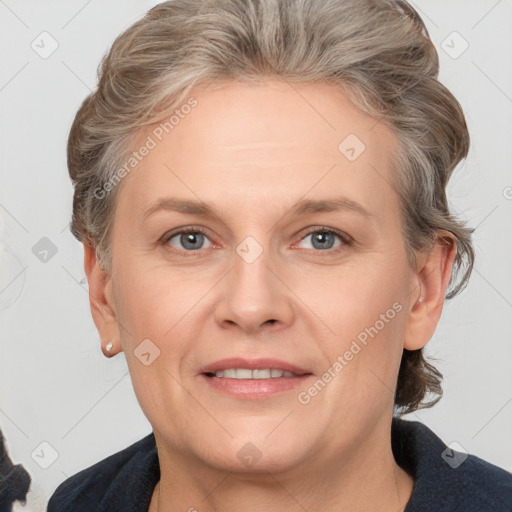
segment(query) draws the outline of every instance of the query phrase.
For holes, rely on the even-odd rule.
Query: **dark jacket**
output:
[[[21,464],[14,465],[8,455],[4,437],[0,429],[0,512],[11,512],[14,502],[19,501],[26,504],[26,495],[29,489],[31,481],[31,477]]]
[[[405,510],[409,512],[512,512],[512,474],[477,457],[450,449],[431,430],[421,423],[394,418],[392,425],[392,450],[398,464],[415,479],[414,490]],[[72,476],[59,485],[49,502],[47,512],[147,512],[154,488],[160,477],[158,458],[153,432],[147,436],[123,450]],[[379,508],[376,503],[375,510]]]

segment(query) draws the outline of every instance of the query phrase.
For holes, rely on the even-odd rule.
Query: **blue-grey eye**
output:
[[[199,231],[182,231],[175,234],[168,239],[167,243],[179,249],[184,249],[188,251],[197,250],[204,248],[203,245],[207,240],[211,244],[205,234]],[[173,240],[177,240],[178,245],[172,242]]]
[[[336,238],[341,241],[336,247],[340,246],[342,241],[340,235],[333,231],[323,230],[324,231],[318,230],[307,234],[302,240],[306,240],[311,238],[310,247],[304,247],[308,249],[314,248],[312,249],[325,250],[332,249],[334,246]]]

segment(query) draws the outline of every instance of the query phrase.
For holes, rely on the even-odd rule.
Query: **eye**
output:
[[[188,251],[186,252],[202,249],[206,239],[210,245],[206,248],[213,246],[203,230],[196,228],[191,228],[178,231],[164,236],[161,242],[165,245],[170,245],[178,249]]]
[[[339,231],[332,228],[316,227],[305,235],[300,241],[304,241],[310,238],[309,247],[304,247],[307,249],[315,249],[323,251],[342,248],[351,245],[351,240],[349,236]],[[340,241],[336,246],[336,237]]]
[[[324,252],[332,249],[339,250],[346,246],[352,245],[352,238],[340,231],[332,228],[322,227],[315,227],[306,234],[301,240],[301,242],[310,238],[310,242],[303,248],[322,251]],[[205,231],[199,228],[187,228],[164,235],[161,240],[162,245],[168,245],[181,251],[190,252],[214,246],[207,236]],[[210,245],[204,246],[205,242]]]

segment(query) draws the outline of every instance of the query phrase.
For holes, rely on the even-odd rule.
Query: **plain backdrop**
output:
[[[152,429],[136,402],[123,353],[111,359],[104,358],[90,313],[83,264],[83,248],[69,232],[73,188],[67,174],[65,154],[68,131],[80,102],[96,86],[96,68],[115,37],[157,3],[145,0],[87,0],[0,0],[0,38],[1,166],[0,225],[1,242],[0,423],[13,461],[24,465],[33,478],[27,506],[18,510],[44,511],[51,493],[65,478],[119,450],[148,434]],[[444,378],[444,397],[435,407],[409,416],[424,422],[447,443],[456,442],[464,449],[512,472],[512,263],[512,4],[510,0],[418,0],[413,3],[424,20],[441,57],[441,81],[453,92],[465,110],[472,140],[469,158],[458,167],[449,186],[449,199],[455,211],[473,227],[477,259],[470,285],[463,293],[445,305],[442,320],[426,352],[435,358]]]

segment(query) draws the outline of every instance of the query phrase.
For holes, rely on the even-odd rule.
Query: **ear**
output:
[[[416,285],[410,295],[409,315],[404,344],[404,348],[408,350],[417,350],[423,348],[433,336],[442,312],[447,288],[450,280],[453,265],[457,250],[457,242],[455,236],[447,231],[440,231],[438,235],[434,246],[429,254],[421,254],[415,276]]]
[[[102,269],[97,258],[95,249],[84,243],[84,269],[87,277],[89,288],[89,299],[92,316],[100,337],[102,350],[105,356],[110,357],[121,351],[120,334],[116,315],[115,304],[113,298],[111,277],[106,271]],[[105,347],[110,341],[112,344],[112,349],[108,352]]]

